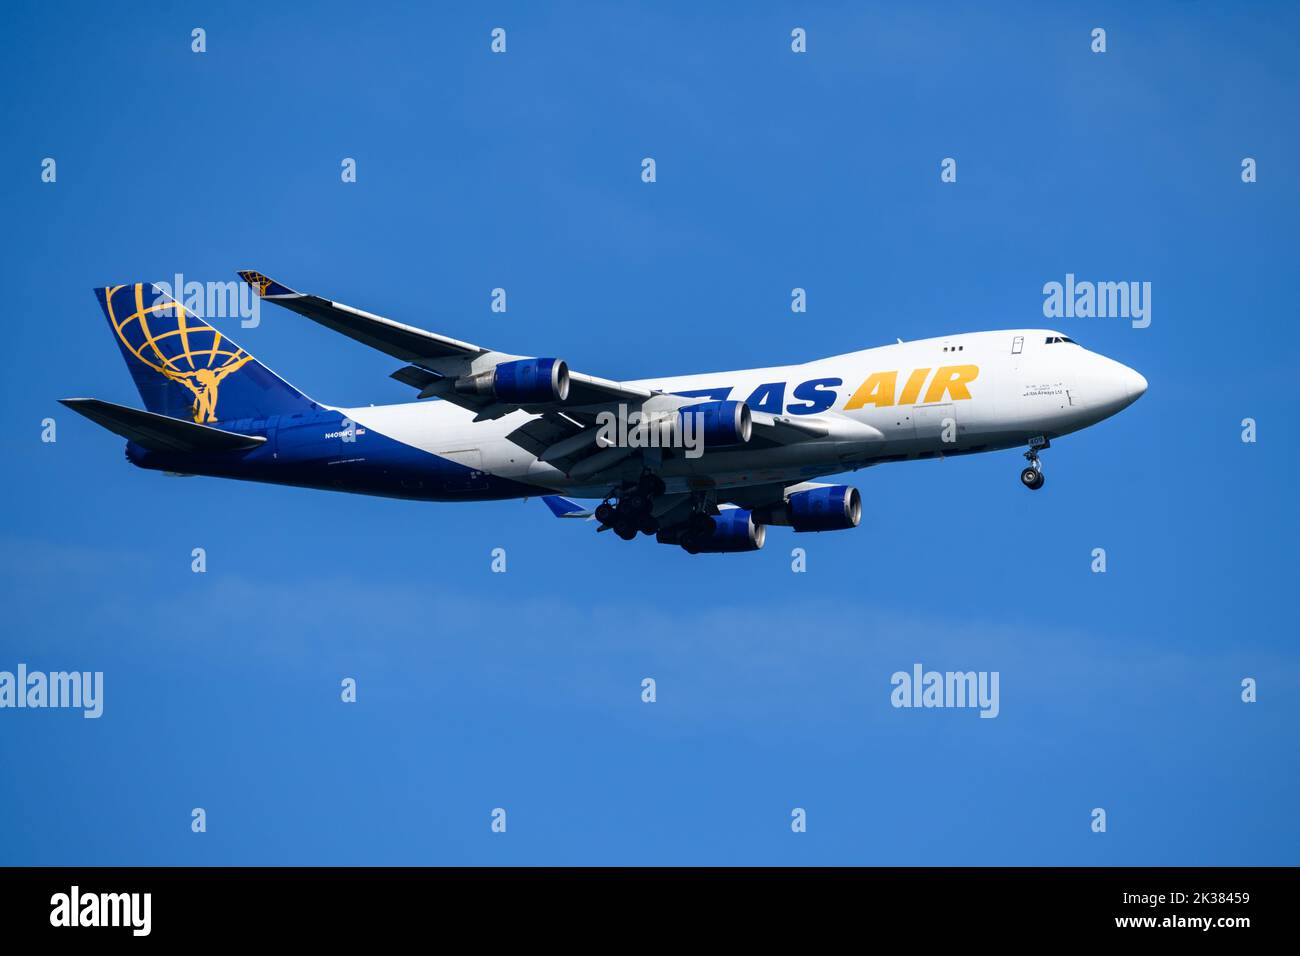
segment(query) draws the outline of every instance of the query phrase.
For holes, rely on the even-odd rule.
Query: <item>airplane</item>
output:
[[[320,404],[286,382],[199,316],[149,283],[137,282],[94,290],[147,409],[142,410],[89,398],[62,399],[63,404],[127,440],[126,458],[140,468],[425,501],[474,501],[542,497],[555,516],[590,520],[626,541],[643,534],[692,554],[755,551],[763,547],[768,526],[788,526],[797,534],[852,529],[861,522],[861,493],[852,486],[816,482],[817,478],[890,462],[1026,448],[1020,482],[1031,491],[1044,487],[1040,454],[1053,440],[1108,419],[1144,395],[1148,383],[1141,374],[1050,329],[1022,329],[965,333],[894,344],[787,366],[620,382],[581,373],[557,357],[513,356],[296,291],[253,270],[238,273],[257,295],[405,363],[391,377],[417,391],[416,402],[351,408]],[[572,499],[596,500],[590,510]]]

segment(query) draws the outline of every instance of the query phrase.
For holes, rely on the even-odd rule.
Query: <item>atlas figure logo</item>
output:
[[[130,354],[152,370],[183,386],[193,394],[192,418],[197,423],[217,422],[218,387],[223,380],[251,360],[251,356],[225,338],[213,327],[198,320],[191,324],[185,306],[164,296],[146,305],[142,283],[105,289],[105,307],[111,324],[122,345]]]

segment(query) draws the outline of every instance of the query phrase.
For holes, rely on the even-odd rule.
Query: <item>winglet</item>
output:
[[[258,272],[251,270],[241,270],[236,273],[254,289],[260,298],[295,297],[301,295],[295,291]]]
[[[548,495],[541,498],[557,518],[586,518],[591,517],[592,513],[570,499],[557,495]]]

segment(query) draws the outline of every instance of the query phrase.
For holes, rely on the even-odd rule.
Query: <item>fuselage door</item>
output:
[[[1012,343],[1011,354],[1018,355],[1022,353],[1024,338],[1023,336],[1015,336]]]
[[[435,454],[449,464],[439,469],[442,489],[447,492],[473,491],[486,488],[488,484],[488,476],[483,470],[481,449],[477,448],[463,448],[440,451]]]
[[[955,447],[955,440],[958,434],[957,427],[957,417],[954,403],[949,403],[918,406],[913,408],[913,416],[916,438],[926,444],[924,450],[942,453],[948,447]],[[952,443],[944,442],[945,428],[948,428],[947,437],[954,439]]]

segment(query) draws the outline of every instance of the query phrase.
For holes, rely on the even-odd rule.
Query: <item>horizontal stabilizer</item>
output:
[[[59,400],[66,406],[105,428],[148,449],[165,452],[204,453],[230,452],[248,450],[265,443],[266,437],[240,434],[188,421],[91,398],[71,398]]]
[[[587,518],[591,516],[592,512],[568,498],[557,495],[547,495],[542,499],[555,516],[561,518]]]

